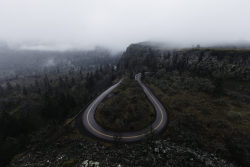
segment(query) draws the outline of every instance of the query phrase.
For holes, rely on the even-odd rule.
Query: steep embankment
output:
[[[240,80],[250,80],[250,50],[228,49],[163,49],[155,46],[151,46],[143,44],[133,44],[128,47],[126,51],[120,59],[119,66],[122,71],[126,70],[135,71],[156,71],[163,68],[169,71],[173,70],[177,70],[182,72],[187,70],[197,74],[198,75],[203,75],[215,77],[232,78],[236,78]]]

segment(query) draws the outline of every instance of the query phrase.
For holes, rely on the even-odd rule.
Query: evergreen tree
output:
[[[21,87],[17,82],[15,88],[18,92],[20,90],[21,88]]]
[[[45,88],[47,88],[47,90],[50,86],[50,83],[47,75],[46,74],[43,80]]]
[[[215,96],[219,96],[223,94],[224,91],[223,86],[223,80],[220,78],[215,78],[213,81],[215,88],[214,87],[214,92],[213,92]]]
[[[27,87],[23,87],[22,92],[24,96],[25,94],[25,97],[28,93],[27,89],[25,88]]]
[[[80,77],[80,80],[83,80],[83,76],[82,71],[81,69],[79,73]]]
[[[94,85],[94,77],[92,73],[91,72],[87,78],[86,83],[86,88],[90,90],[91,91]]]
[[[37,89],[39,86],[39,84],[38,79],[37,81],[36,79],[34,84]]]
[[[0,84],[0,96],[3,96],[4,94],[4,89]]]
[[[145,71],[143,70],[141,74],[141,80],[144,80],[145,78]]]
[[[74,86],[75,84],[76,83],[74,78],[72,76],[71,81],[71,86]]]
[[[58,81],[59,79],[58,83],[59,81],[59,88],[63,88],[65,86],[64,79],[63,81],[62,77],[59,77]]]
[[[6,87],[7,85],[7,90],[12,90],[13,88],[10,82],[7,82]]]

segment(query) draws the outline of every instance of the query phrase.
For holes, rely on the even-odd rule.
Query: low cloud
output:
[[[207,44],[216,43],[244,41],[250,41],[250,24],[249,20],[250,12],[250,0],[211,0],[207,1],[195,0],[107,0],[52,0],[0,0],[0,40],[6,41],[11,45],[17,45],[22,48],[31,49],[45,49],[49,50],[58,49],[60,50],[77,48],[90,49],[96,46],[102,46],[117,50],[125,49],[129,44],[144,41],[157,41],[178,43],[182,45]]]

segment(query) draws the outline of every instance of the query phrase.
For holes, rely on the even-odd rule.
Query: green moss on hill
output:
[[[155,112],[152,105],[147,99],[143,91],[137,82],[133,80],[126,78],[109,96],[109,97],[104,100],[98,107],[96,112],[95,117],[98,123],[103,127],[110,130],[117,131],[133,131],[137,130],[142,129],[148,126],[154,121],[155,117]]]
[[[212,79],[194,76],[189,73],[184,73],[166,72],[159,71],[154,76],[146,78],[148,84],[154,91],[156,95],[162,101],[164,105],[169,107],[168,113],[169,115],[169,124],[164,135],[171,138],[173,141],[178,142],[191,147],[204,149],[210,152],[214,152],[220,155],[236,162],[241,165],[246,166],[250,164],[249,158],[250,146],[249,142],[250,138],[250,102],[246,98],[250,97],[248,95],[250,82],[244,81],[231,81],[223,80],[220,87],[221,91],[218,95],[217,87],[218,85]]]

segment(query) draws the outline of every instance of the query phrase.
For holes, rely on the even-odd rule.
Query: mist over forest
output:
[[[166,166],[181,167],[191,166],[198,167],[250,167],[250,21],[250,0],[211,0],[207,1],[195,0],[73,0],[0,0],[0,167],[123,167],[139,166],[144,167],[162,167]]]
[[[16,0],[0,1],[0,20],[1,24],[0,35],[0,40],[6,42],[10,45],[23,48],[36,49],[51,49],[56,50],[75,49],[90,50],[98,46],[120,51],[125,50],[128,45],[144,41],[169,42],[188,47],[199,44],[203,46],[208,45],[224,43],[228,43],[249,42],[250,38],[249,7],[249,0],[243,0],[237,1],[233,0],[222,0],[218,1],[214,0],[207,1],[191,0],[187,1],[177,0],[129,0],[125,1],[109,0],[105,1],[95,0],[91,0],[79,1],[81,0],[67,1],[55,0],[52,2],[48,0],[24,0],[20,1]]]

